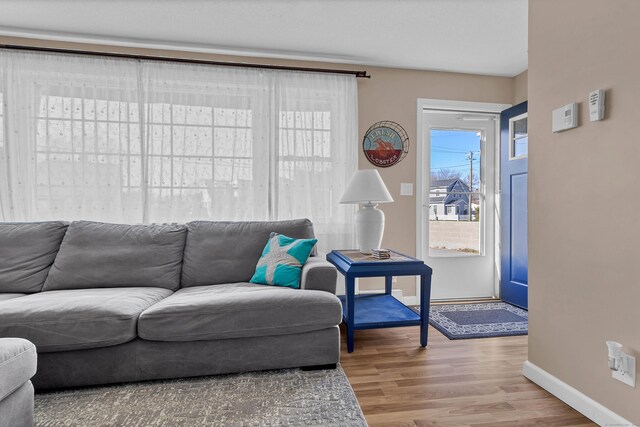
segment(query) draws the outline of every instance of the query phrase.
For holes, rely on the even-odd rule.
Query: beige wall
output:
[[[172,52],[94,45],[78,44],[0,37],[0,44],[14,44],[84,49],[89,50],[173,56],[258,63],[287,64],[316,67],[351,69],[365,69],[372,75],[372,79],[358,79],[359,107],[359,140],[352,142],[361,147],[363,134],[375,121],[394,120],[404,127],[409,136],[411,146],[408,154],[402,162],[392,167],[379,170],[393,197],[395,202],[381,206],[386,215],[386,228],[383,246],[393,248],[410,255],[415,255],[416,241],[416,196],[400,196],[400,182],[416,184],[416,110],[418,98],[426,98],[512,104],[514,97],[514,78],[465,74],[399,69],[312,62],[302,62],[257,58],[237,57],[184,52]],[[405,295],[415,295],[414,281],[409,278],[400,278],[399,285]],[[359,153],[359,168],[374,168],[364,156],[360,148]]]
[[[513,104],[516,105],[525,101],[527,101],[528,89],[528,71],[526,70],[521,73],[517,75],[513,78]]]
[[[402,162],[392,167],[379,169],[380,173],[396,202],[380,206],[386,215],[386,225],[383,246],[411,255],[415,255],[416,243],[416,188],[417,98],[427,98],[499,103],[513,103],[513,79],[509,78],[435,72],[366,67],[373,76],[371,80],[359,79],[359,119],[360,139],[370,125],[379,120],[393,120],[402,125],[408,133],[411,145],[409,153]],[[411,278],[398,278],[398,287],[402,289],[404,295],[415,295],[415,281]],[[414,183],[414,196],[400,196],[400,186],[401,182]],[[359,149],[359,168],[373,168]],[[378,280],[378,286],[382,286],[382,280]],[[361,140],[356,142],[361,146]]]
[[[604,1],[600,0],[534,0],[529,2],[529,283],[530,309],[529,360],[630,421],[640,424],[640,384],[634,389],[612,379],[607,364],[606,340],[617,340],[636,356],[640,357],[640,263],[638,259],[640,236],[638,187],[640,180],[640,144],[637,128],[640,118],[640,24],[640,2],[633,0]],[[580,102],[579,128],[558,134],[551,133],[551,110],[571,102]],[[589,91],[606,88],[606,115],[604,121],[590,123],[586,102]],[[629,214],[610,216],[603,207],[623,205]]]

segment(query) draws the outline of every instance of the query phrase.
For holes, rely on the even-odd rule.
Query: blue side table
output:
[[[345,289],[346,295],[340,297],[343,308],[343,321],[346,325],[348,353],[354,352],[354,330],[410,326],[420,326],[420,340],[422,348],[427,345],[427,341],[432,269],[421,260],[392,251],[390,260],[378,260],[371,256],[362,254],[356,250],[334,250],[326,256],[327,261],[333,264],[340,273],[344,275],[346,284]],[[421,276],[420,315],[403,304],[391,295],[392,287],[392,280],[394,276]],[[359,277],[385,277],[385,293],[379,294],[355,295],[355,279]]]

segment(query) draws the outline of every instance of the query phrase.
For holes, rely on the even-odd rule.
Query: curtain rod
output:
[[[338,74],[346,74],[353,75],[357,78],[370,78],[371,76],[365,71],[302,67],[278,65],[218,61],[169,57],[146,55],[139,55],[120,53],[104,52],[70,49],[42,47],[23,46],[17,45],[0,44],[0,48],[15,50],[23,50],[52,53],[71,54],[131,59],[139,60],[158,61],[207,65],[225,66],[247,68],[270,69],[274,70],[297,71]]]

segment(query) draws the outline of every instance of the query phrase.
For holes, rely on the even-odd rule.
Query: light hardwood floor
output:
[[[342,350],[341,363],[355,392],[368,423],[372,426],[471,426],[475,427],[528,426],[591,426],[595,424],[521,375],[522,365],[527,357],[527,336],[477,339],[451,341],[430,326],[428,348],[419,348],[419,327],[410,327],[361,331],[356,331],[355,352],[347,354],[344,328],[342,332]]]

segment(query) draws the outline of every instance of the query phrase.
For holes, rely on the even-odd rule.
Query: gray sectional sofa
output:
[[[36,372],[37,358],[35,346],[27,340],[16,338],[0,338],[0,427],[32,427],[34,422],[34,389],[30,380]]]
[[[36,389],[45,389],[282,368],[335,366],[339,359],[339,324],[341,320],[341,304],[335,295],[336,269],[315,255],[303,266],[301,290],[248,283],[270,233],[275,232],[298,238],[314,237],[313,225],[308,219],[276,222],[216,222],[198,221],[183,225],[121,225],[82,221],[76,222],[0,223],[0,337],[23,337],[35,344],[38,354],[38,370],[32,381]]]

